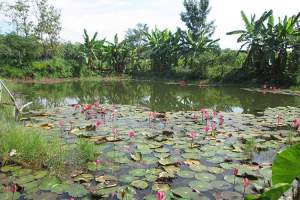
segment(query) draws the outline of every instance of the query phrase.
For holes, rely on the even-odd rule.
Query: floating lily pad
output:
[[[179,176],[183,178],[193,178],[195,175],[195,173],[191,171],[187,170],[180,170],[182,171],[178,171],[177,174]]]
[[[216,179],[216,176],[212,175],[214,174],[204,173],[198,173],[200,174],[197,174],[196,173],[195,178],[202,181],[208,181],[206,182],[212,181]]]
[[[129,174],[133,176],[140,177],[144,176],[146,174],[146,170],[144,169],[135,169],[130,171],[129,170]]]
[[[181,197],[186,199],[195,200],[199,198],[199,195],[197,193],[193,192],[193,190],[191,188],[187,187],[177,187],[179,188],[175,188],[171,190],[174,195]]]
[[[132,186],[138,189],[142,189],[142,190],[147,188],[148,187],[148,183],[146,181],[140,180],[136,180],[132,182],[131,185]]]
[[[198,191],[207,191],[213,189],[213,188],[210,183],[209,183],[205,181],[193,181],[189,183],[189,186],[193,189],[194,189]]]
[[[53,187],[59,184],[60,184],[60,180],[58,178],[51,176],[53,177],[47,177],[43,179],[42,179],[41,183],[39,187],[40,190],[48,190],[48,191],[52,190]]]
[[[229,183],[224,181],[213,181],[212,183],[211,181],[211,186],[212,184],[214,188],[221,190],[227,190],[231,188],[232,186],[233,185]]]
[[[161,191],[166,192],[170,190],[170,186],[168,184],[158,183],[157,182],[153,184],[152,189],[154,191]]]

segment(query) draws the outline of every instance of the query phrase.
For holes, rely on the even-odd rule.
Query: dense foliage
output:
[[[279,22],[275,25],[273,11],[272,10],[265,12],[257,21],[255,15],[251,16],[251,19],[248,19],[244,12],[241,12],[245,25],[245,30],[239,30],[228,33],[229,34],[239,34],[240,36],[238,42],[243,43],[242,47],[247,46],[247,57],[243,65],[252,73],[253,72],[255,77],[261,81],[261,82],[279,85],[289,83],[295,83],[297,77],[297,73],[299,73],[299,44],[300,33],[299,20],[300,14],[289,17],[285,16],[283,20],[279,19]]]
[[[98,33],[89,34],[85,29],[83,33],[83,43],[63,43],[59,38],[61,29],[60,18],[60,12],[52,6],[45,0],[40,0],[33,2],[26,0],[19,0],[14,3],[8,4],[3,4],[2,8],[7,18],[15,29],[14,32],[0,35],[0,75],[15,78],[71,77],[88,76],[116,73],[120,75],[124,73],[135,76],[155,76],[180,79],[187,79],[234,82],[241,81],[251,81],[274,85],[284,84],[288,85],[296,84],[300,81],[299,72],[299,15],[285,18],[276,24],[272,11],[266,12],[257,21],[254,15],[250,20],[241,12],[246,25],[246,30],[235,31],[228,34],[241,34],[237,42],[243,42],[242,52],[225,49],[221,49],[218,44],[218,39],[213,38],[215,28],[214,21],[209,21],[208,18],[211,8],[208,0],[184,0],[185,9],[180,15],[182,20],[186,25],[186,30],[178,29],[173,32],[167,29],[161,30],[157,28],[151,29],[145,24],[138,24],[135,28],[130,28],[123,39],[116,34],[113,41],[108,41],[99,37]],[[38,14],[33,16],[32,10],[38,10]],[[247,47],[245,52],[243,47]]]

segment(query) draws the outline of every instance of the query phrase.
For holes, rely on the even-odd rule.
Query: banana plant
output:
[[[97,32],[95,33],[94,34],[92,38],[90,38],[89,34],[88,34],[86,29],[84,29],[84,42],[82,46],[82,52],[85,62],[90,69],[94,69],[95,67],[95,62],[98,60],[96,52],[97,38],[98,33]]]
[[[123,73],[125,69],[127,64],[129,63],[130,57],[130,48],[126,40],[124,40],[120,42],[119,41],[118,35],[116,34],[113,42],[107,42],[108,45],[107,46],[108,62],[112,65],[115,72],[119,73]]]
[[[177,52],[177,45],[179,41],[179,35],[177,34],[174,35],[167,29],[160,31],[159,29],[155,28],[155,29],[151,31],[151,33],[146,32],[143,34],[145,34],[147,38],[146,47],[147,47],[149,56],[151,60],[152,68],[153,71],[157,71],[161,72],[170,69],[173,65],[177,64],[178,59]]]
[[[272,84],[280,84],[288,82],[292,79],[292,74],[287,73],[287,70],[289,62],[289,51],[294,49],[299,41],[299,28],[297,28],[297,24],[299,24],[299,14],[291,17],[285,17],[284,20],[280,20],[276,25],[274,22],[273,10],[270,10],[263,13],[257,20],[255,15],[248,18],[242,10],[241,15],[245,25],[245,30],[238,30],[227,33],[229,35],[239,35],[237,42],[242,43],[240,51],[246,50],[248,54],[244,64],[244,66],[254,70],[252,70],[259,79],[263,82],[269,81]]]

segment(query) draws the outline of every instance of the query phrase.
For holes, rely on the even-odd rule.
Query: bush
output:
[[[54,58],[52,59],[41,61],[32,62],[31,67],[35,77],[39,77],[58,78],[65,78],[72,77],[73,75],[73,68],[71,64],[65,60],[61,58]]]

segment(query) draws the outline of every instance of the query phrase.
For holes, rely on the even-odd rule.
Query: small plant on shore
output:
[[[257,143],[255,139],[256,138],[252,138],[248,140],[247,140],[245,144],[244,145],[244,152],[248,157],[249,155],[249,159],[252,159],[252,155],[254,151],[255,153],[257,150]]]
[[[96,147],[95,144],[83,139],[81,139],[77,142],[75,151],[76,149],[77,156],[76,160],[81,164],[90,161],[92,161],[96,160],[96,155],[97,155],[96,151]]]

